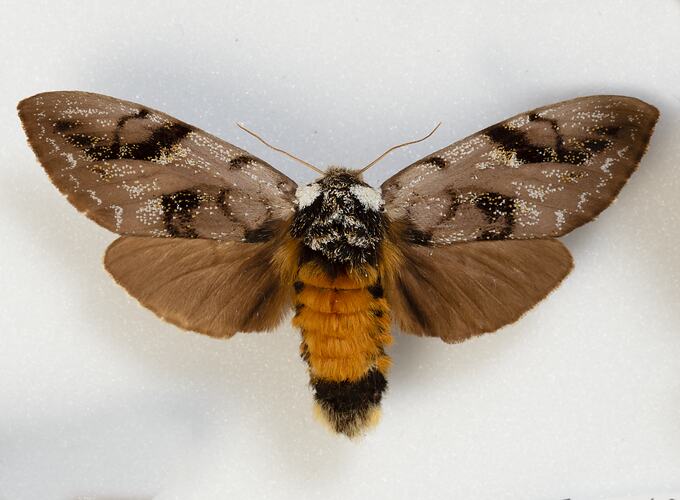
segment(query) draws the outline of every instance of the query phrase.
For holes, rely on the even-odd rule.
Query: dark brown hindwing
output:
[[[278,325],[291,306],[291,294],[274,263],[276,251],[283,245],[286,228],[282,223],[270,241],[262,243],[224,242],[206,239],[176,238],[121,237],[109,246],[105,256],[105,266],[115,280],[143,305],[165,320],[182,328],[215,337],[230,337],[238,331],[244,332],[270,330]]]
[[[474,336],[494,331],[518,319],[541,300],[562,281],[572,268],[572,259],[568,251],[558,240],[533,240],[480,241],[446,246],[425,247],[404,242],[397,244],[404,261],[386,291],[396,324],[405,332],[422,336],[438,337],[447,342],[460,342]]]

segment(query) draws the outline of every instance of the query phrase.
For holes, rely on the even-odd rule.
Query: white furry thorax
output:
[[[384,205],[384,201],[379,191],[370,187],[357,184],[350,187],[349,191],[367,210],[380,211]],[[301,209],[311,205],[323,191],[322,187],[316,182],[307,185],[299,186],[296,191],[295,196],[298,208]]]
[[[358,184],[353,186],[349,189],[357,199],[366,209],[370,209],[376,211],[380,211],[384,204],[384,202],[380,192],[377,190],[368,186],[363,186]]]
[[[304,208],[312,204],[321,193],[321,188],[318,183],[311,183],[313,184],[303,185],[298,187],[295,193],[297,204],[299,209]]]

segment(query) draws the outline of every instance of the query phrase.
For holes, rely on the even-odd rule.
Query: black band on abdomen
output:
[[[387,387],[387,382],[383,374],[375,368],[371,368],[362,379],[354,381],[329,381],[321,379],[312,379],[311,384],[315,393],[315,399],[319,405],[326,413],[329,421],[336,431],[351,436],[364,426],[371,416],[372,411],[377,411],[383,394]]]

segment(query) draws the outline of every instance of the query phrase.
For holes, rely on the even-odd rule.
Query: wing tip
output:
[[[644,109],[649,112],[650,117],[652,117],[654,122],[659,118],[660,112],[658,108],[654,105],[647,102],[637,97],[631,96],[613,96],[616,97],[625,98],[633,102],[640,108]]]
[[[642,111],[647,117],[649,121],[650,135],[651,137],[651,131],[658,120],[660,116],[660,110],[654,105],[637,97],[625,95],[619,95],[613,94],[611,95],[595,95],[586,97],[586,99],[590,98],[597,99],[615,99],[621,101],[628,101],[632,106],[632,108]]]
[[[32,104],[40,98],[47,96],[51,94],[64,93],[71,92],[69,91],[48,91],[44,92],[41,92],[28,97],[22,99],[18,102],[16,107],[20,117],[24,114],[27,107]]]
[[[37,94],[37,95],[26,98],[20,101],[17,105],[17,110],[21,125],[26,138],[27,143],[38,161],[43,167],[47,171],[45,164],[42,159],[37,136],[35,132],[36,125],[36,121],[31,114],[31,106],[34,102],[36,97],[42,94]]]

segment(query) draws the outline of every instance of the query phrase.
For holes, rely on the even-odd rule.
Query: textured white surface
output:
[[[314,183],[299,185],[295,192],[295,196],[297,203],[297,208],[299,209],[304,208],[312,204],[321,193],[321,188],[318,183],[314,182]]]
[[[340,498],[591,499],[628,497],[664,499],[680,494],[680,178],[680,5],[679,1],[451,2],[251,2],[204,2],[199,9],[188,2],[30,2],[5,0],[0,25],[0,224],[3,229],[0,304],[0,500],[89,498],[106,499]],[[304,364],[298,359],[298,335],[288,325],[271,335],[241,335],[223,342],[181,332],[141,308],[111,281],[99,263],[111,235],[77,213],[54,189],[26,145],[14,108],[19,98],[57,88],[95,91],[148,104],[215,133],[277,166],[300,182],[309,182],[315,174],[265,148],[232,124],[242,120],[274,143],[317,165],[362,166],[392,144],[419,137],[441,119],[444,123],[433,139],[395,153],[368,173],[374,184],[423,155],[512,114],[577,95],[612,93],[635,95],[658,106],[663,113],[647,157],[616,203],[595,222],[564,238],[576,260],[576,270],[556,292],[516,324],[459,346],[399,335],[391,351],[395,361],[381,425],[360,443],[332,436],[313,420]]]

